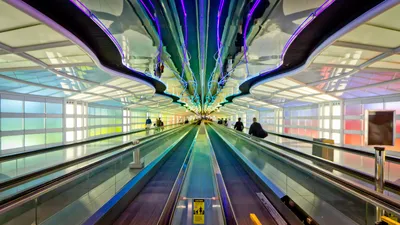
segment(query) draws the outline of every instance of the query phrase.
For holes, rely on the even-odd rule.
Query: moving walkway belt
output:
[[[187,135],[184,136],[175,147],[147,172],[146,176],[136,180],[132,180],[112,199],[84,223],[85,225],[94,224],[124,224],[128,223],[133,224],[157,224],[162,213],[165,205],[173,187],[176,179],[185,160],[189,157],[190,151],[190,147],[197,132],[197,128],[192,128]]]
[[[260,186],[249,173],[238,160],[230,148],[221,138],[217,133],[208,126],[207,129],[224,181],[238,224],[253,224],[250,214],[254,214],[262,224],[302,224],[300,220],[292,213],[285,206],[268,188]],[[273,204],[271,204],[271,199],[274,199]],[[268,200],[266,196],[270,197]]]
[[[127,149],[95,163],[89,166],[76,171],[45,184],[41,185],[30,190],[30,192],[0,206],[0,225],[4,222],[10,221],[24,215],[32,210],[39,212],[37,208],[53,198],[68,191],[86,180],[91,176],[95,179],[96,174],[99,174],[101,180],[93,180],[89,183],[91,187],[93,181],[105,182],[109,179],[108,173],[103,173],[101,168],[107,168],[109,164],[114,164],[113,162],[117,159],[124,159],[124,161],[118,161],[121,167],[120,170],[126,170],[127,167],[132,160],[132,149]],[[162,140],[167,143],[171,142],[171,147],[175,145],[172,140],[181,138],[179,135],[183,132],[187,132],[191,125],[186,126],[176,132],[172,132],[162,137]],[[35,220],[31,221],[31,216],[26,219],[21,218],[20,222],[17,224],[30,224],[34,222],[38,224],[44,222],[49,221],[50,217],[45,221],[41,221],[42,218],[38,218],[37,213],[34,213]],[[144,145],[149,147],[143,150],[146,151],[151,151],[154,150],[150,146],[162,146],[166,144],[162,143],[159,143],[160,140],[154,140]],[[89,189],[85,183],[83,188],[78,188],[74,194],[73,198],[79,197],[81,192]],[[61,206],[54,205],[50,211],[54,211]],[[60,221],[69,224],[74,224],[66,222],[73,216]],[[117,173],[119,168],[110,168]],[[65,205],[65,207],[69,207],[71,205]],[[66,203],[73,200],[69,199]],[[37,202],[33,205],[31,203],[33,202]],[[64,208],[60,208],[60,210],[64,210]],[[152,151],[150,153],[154,155]],[[44,198],[40,196],[46,196]],[[56,214],[61,214],[57,212]]]
[[[176,127],[178,128],[173,128],[164,132],[159,133],[147,136],[137,139],[137,143],[128,142],[120,145],[101,150],[97,152],[79,157],[75,159],[66,161],[58,164],[34,171],[21,175],[5,181],[0,182],[0,192],[6,192],[6,191],[19,186],[24,186],[23,190],[15,193],[8,196],[2,196],[0,203],[2,205],[18,197],[25,195],[33,190],[38,187],[47,185],[51,182],[62,178],[62,176],[54,178],[45,182],[39,183],[34,181],[48,175],[67,168],[83,163],[87,162],[90,160],[98,158],[115,151],[124,149],[128,150],[134,147],[137,148],[157,138],[170,134],[175,131],[180,129],[183,127]],[[26,185],[30,182],[35,184],[30,185]],[[24,158],[24,153],[20,155]],[[41,154],[41,150],[40,152],[37,154]],[[33,153],[29,153],[30,155]],[[30,186],[29,188],[26,186]]]
[[[301,195],[294,195],[297,199],[293,202],[290,192],[296,193],[296,188],[300,192],[305,192],[316,200],[311,201],[317,211],[310,210],[308,205],[308,212],[312,212],[319,218],[315,218],[317,222],[322,221],[323,224],[337,224],[341,219],[343,223],[349,224],[353,223],[364,224],[366,221],[375,223],[374,208],[379,207],[395,214],[400,215],[400,205],[398,201],[392,198],[383,195],[352,182],[348,182],[344,179],[332,173],[320,169],[314,165],[306,163],[295,157],[293,158],[283,151],[276,149],[269,149],[262,145],[251,139],[240,137],[240,135],[216,125],[212,125],[212,128],[216,130],[228,140],[240,148],[240,156],[251,161],[250,163],[262,173],[261,176],[267,176],[275,182],[279,182],[281,187],[290,193],[282,199],[291,207],[296,206],[295,202],[299,202]],[[325,209],[319,208],[319,204],[326,205]],[[361,205],[367,206],[362,208],[357,207]]]

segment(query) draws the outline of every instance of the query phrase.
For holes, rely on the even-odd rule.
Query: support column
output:
[[[380,193],[383,193],[384,189],[384,184],[385,180],[384,175],[385,157],[386,155],[385,148],[383,147],[375,147],[375,190]],[[376,220],[378,224],[381,220],[381,217],[384,216],[384,211],[381,207],[376,207]]]

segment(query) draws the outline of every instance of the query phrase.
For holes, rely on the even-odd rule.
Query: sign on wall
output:
[[[395,116],[396,114],[394,110],[365,110],[365,146],[394,146],[395,142],[396,134],[395,126],[396,128]]]

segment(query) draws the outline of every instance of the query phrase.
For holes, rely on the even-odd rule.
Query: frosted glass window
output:
[[[356,104],[352,105],[345,105],[345,115],[362,115],[363,113],[362,114],[362,109],[361,104]]]
[[[340,137],[340,133],[332,133],[332,139],[333,139],[335,144],[340,144],[341,142]]]
[[[82,127],[82,118],[77,118],[77,127]]]
[[[46,103],[46,113],[49,114],[61,114],[63,113],[62,104],[58,103]]]
[[[74,141],[74,131],[69,131],[67,132],[66,133],[66,140],[67,142],[71,142]]]
[[[82,105],[78,104],[77,107],[77,115],[82,115]]]
[[[74,118],[66,118],[66,127],[69,128],[74,128],[75,127]]]
[[[396,114],[399,115],[400,113],[400,102],[386,102],[385,105],[385,109],[388,110],[396,110]]]
[[[324,106],[324,116],[330,116],[330,107],[328,106]]]
[[[45,123],[44,118],[25,118],[25,128],[26,130],[39,129],[44,129],[45,127]]]
[[[382,110],[383,108],[383,103],[372,103],[370,104],[365,104],[364,106],[364,110]]]
[[[101,115],[101,110],[102,112],[101,108],[96,108],[95,111],[95,115]]]
[[[95,115],[95,108],[91,107],[89,107],[89,115]]]
[[[325,119],[324,122],[324,129],[329,129],[330,125],[329,127],[329,121],[330,123],[329,119]]]
[[[44,105],[45,107],[45,103],[41,102],[35,102],[25,101],[25,113],[38,113],[42,114],[45,112]]]
[[[23,118],[1,118],[1,131],[7,131],[22,130],[24,129]]]
[[[74,113],[74,105],[72,104],[67,104],[66,107],[66,114],[71,115],[75,114]]]
[[[51,129],[62,128],[62,118],[46,118],[46,129]]]
[[[335,116],[340,116],[341,114],[341,106],[339,105],[333,105],[332,108],[332,115]]]
[[[329,132],[324,132],[323,134],[323,138],[327,138],[328,140],[329,136]]]
[[[31,146],[40,145],[44,145],[45,143],[45,135],[44,133],[42,134],[29,134],[25,135],[25,146]]]
[[[1,112],[12,113],[23,113],[23,102],[19,100],[1,99]]]
[[[341,120],[337,119],[333,119],[332,122],[332,129],[336,129],[337,130],[341,129]]]
[[[48,144],[61,143],[62,141],[62,133],[60,132],[56,132],[58,133],[47,133],[46,136],[46,143]]]
[[[15,136],[5,136],[1,137],[1,150],[12,149],[16,148],[20,148],[23,147],[23,135],[17,135]]]
[[[81,131],[77,131],[77,140],[82,140],[82,131],[80,130]]]

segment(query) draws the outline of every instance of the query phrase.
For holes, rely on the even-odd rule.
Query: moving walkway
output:
[[[143,144],[110,158],[67,177],[63,177],[50,185],[40,187],[30,193],[0,206],[0,224],[192,224],[196,221],[200,224],[253,224],[259,222],[263,224],[375,224],[375,214],[377,207],[381,208],[395,216],[399,216],[400,210],[398,201],[373,192],[353,183],[346,182],[305,163],[287,152],[271,150],[262,145],[256,140],[220,126],[211,124],[184,126]],[[144,169],[129,169],[134,149],[141,149],[141,160],[144,164]]]

